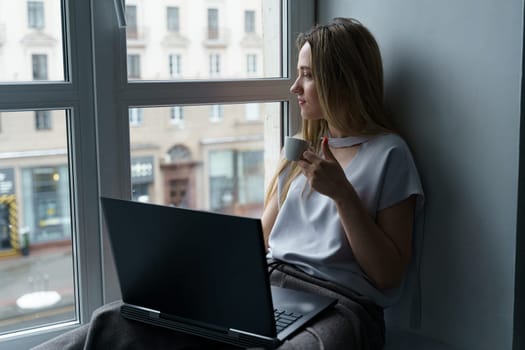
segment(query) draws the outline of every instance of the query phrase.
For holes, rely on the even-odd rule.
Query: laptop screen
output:
[[[170,207],[102,197],[103,210],[111,242],[124,302],[156,310],[161,313],[192,320],[227,329],[234,328],[274,337],[273,310],[267,272],[262,231],[260,220],[202,211]]]

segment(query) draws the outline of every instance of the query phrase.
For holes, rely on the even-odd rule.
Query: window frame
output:
[[[102,304],[121,298],[118,280],[100,207],[99,195],[117,198],[132,198],[131,188],[129,124],[128,109],[133,107],[270,102],[282,102],[281,139],[297,130],[300,124],[299,110],[294,98],[288,91],[295,77],[297,51],[294,44],[296,34],[307,29],[314,23],[315,0],[281,0],[281,5],[287,28],[282,44],[282,77],[274,78],[234,80],[172,81],[127,81],[127,68],[125,12],[115,4],[124,5],[123,1],[91,0],[61,0],[64,16],[64,33],[71,33],[64,37],[66,55],[65,82],[11,83],[0,83],[0,111],[46,109],[66,109],[71,111],[68,121],[69,133],[72,217],[76,280],[78,320],[0,336],[0,347],[18,349],[29,348],[89,321],[92,312]]]

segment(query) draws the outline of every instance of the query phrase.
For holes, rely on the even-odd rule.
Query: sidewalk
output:
[[[49,322],[57,319],[57,315],[60,315],[58,320],[72,319],[75,315],[74,301],[73,266],[71,247],[52,247],[32,252],[27,256],[18,256],[0,259],[0,334],[11,330],[29,327],[40,324]],[[52,305],[33,309],[23,309],[17,305],[17,299],[26,294],[38,291],[56,291],[60,296],[60,300]],[[44,302],[38,299],[34,302]]]

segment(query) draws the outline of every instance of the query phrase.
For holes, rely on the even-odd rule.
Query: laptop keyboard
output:
[[[283,310],[274,309],[274,314],[277,332],[278,333],[280,332],[292,324],[300,318],[302,317],[302,315],[297,313],[289,312],[287,312]]]

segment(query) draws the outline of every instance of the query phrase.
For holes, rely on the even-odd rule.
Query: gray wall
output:
[[[318,5],[318,21],[324,23],[336,16],[347,16],[359,19],[374,33],[381,47],[384,59],[387,100],[396,121],[412,148],[421,174],[427,197],[423,263],[422,325],[418,332],[462,349],[512,349],[513,324],[519,141],[522,63],[523,0],[446,0],[442,1],[418,0],[319,0]]]

